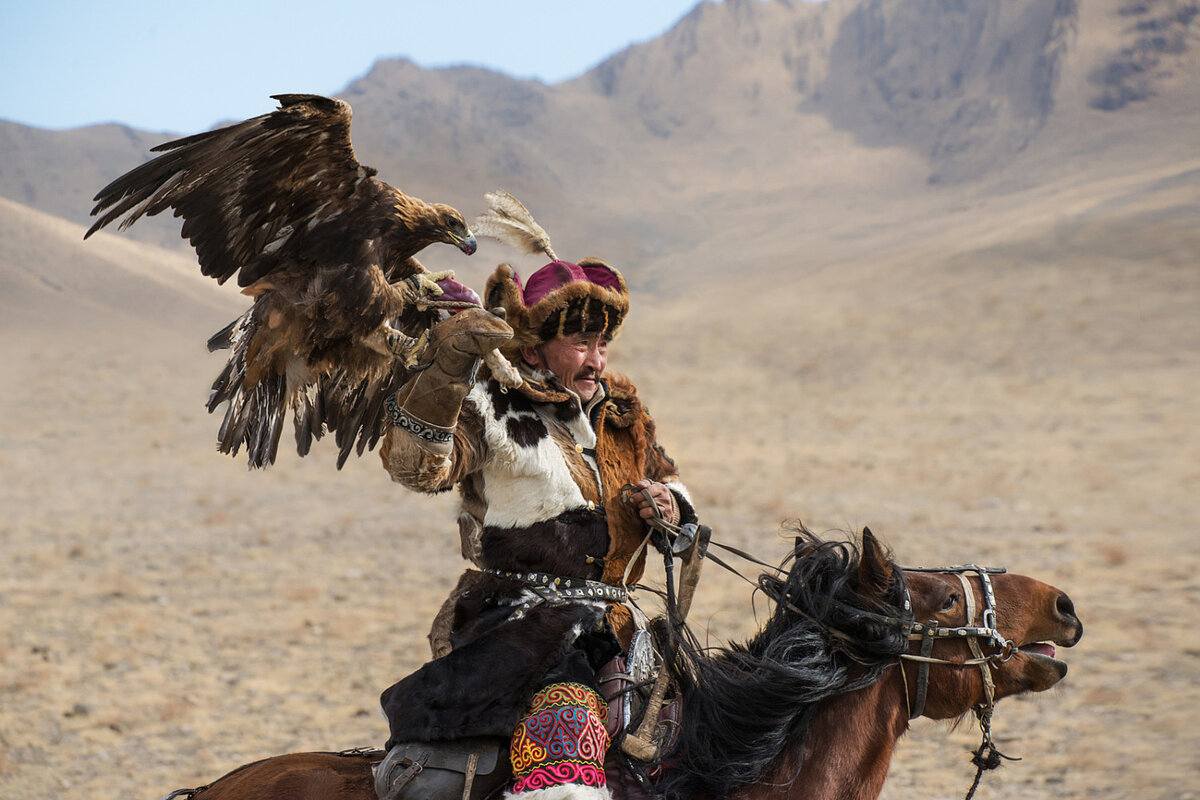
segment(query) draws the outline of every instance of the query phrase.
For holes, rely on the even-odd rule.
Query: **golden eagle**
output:
[[[351,450],[373,447],[381,434],[383,398],[402,383],[419,347],[419,337],[437,320],[440,308],[478,304],[478,298],[444,273],[429,273],[413,256],[436,241],[451,244],[470,256],[477,242],[458,211],[447,205],[426,203],[374,178],[376,170],[358,163],[350,142],[351,107],[340,100],[305,94],[282,94],[276,111],[230,126],[155,146],[163,154],[114,180],[97,194],[92,215],[102,214],[84,238],[122,217],[122,230],[145,214],[154,215],[170,208],[184,220],[181,235],[195,247],[202,273],[222,283],[232,276],[254,302],[247,312],[209,340],[209,350],[230,349],[229,361],[213,385],[208,409],[229,402],[218,436],[218,450],[235,455],[245,443],[251,468],[273,463],[288,409],[292,409],[298,451],[302,456],[327,430],[337,433],[340,468]],[[460,303],[443,297],[438,281],[461,290]]]

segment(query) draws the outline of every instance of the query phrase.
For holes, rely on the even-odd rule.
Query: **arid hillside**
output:
[[[786,519],[843,537],[868,525],[908,564],[991,563],[1053,583],[1071,594],[1086,628],[1060,688],[1000,704],[994,728],[1000,750],[1023,759],[985,777],[977,798],[1185,798],[1200,788],[1200,636],[1190,624],[1200,595],[1200,419],[1195,398],[1200,374],[1200,72],[1197,4],[1180,0],[1036,1],[990,4],[927,0],[799,2],[704,2],[662,38],[626,50],[575,81],[550,87],[473,69],[430,70],[386,60],[340,94],[354,105],[358,156],[412,193],[478,213],[483,192],[500,185],[523,199],[568,259],[599,255],[622,269],[633,287],[632,311],[609,367],[633,375],[705,518],[721,540],[774,560],[784,552]],[[56,133],[0,124],[0,550],[0,798],[155,798],[270,754],[382,744],[377,693],[425,659],[427,624],[461,569],[452,497],[415,497],[389,481],[372,453],[336,471],[332,446],[255,473],[213,449],[218,420],[203,408],[222,361],[203,345],[248,302],[201,276],[172,219],[83,239],[91,195],[168,137],[109,126]],[[918,720],[899,750],[883,797],[962,798],[978,731]],[[758,623],[747,585],[708,566],[692,619],[716,642],[747,636]],[[420,259],[478,287],[499,261],[540,266],[491,243],[471,257],[432,247]]]

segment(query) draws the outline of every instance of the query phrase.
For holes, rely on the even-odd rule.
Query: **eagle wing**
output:
[[[437,320],[434,279],[413,256],[431,242],[445,242],[473,254],[476,242],[459,213],[449,206],[428,204],[374,178],[375,170],[357,162],[350,140],[351,106],[339,100],[312,95],[274,95],[281,105],[276,111],[227,127],[184,138],[153,148],[162,154],[116,179],[96,195],[96,221],[84,238],[119,219],[122,231],[141,217],[171,209],[183,219],[182,234],[195,247],[202,273],[222,283],[234,276],[254,302],[251,309],[209,340],[210,350],[229,349],[229,361],[214,383],[208,410],[228,402],[217,449],[235,455],[244,443],[252,467],[273,463],[287,411],[294,412],[298,452],[305,454],[312,439],[334,429],[340,439],[375,444],[382,415],[362,409],[362,397],[398,384],[420,344],[419,335]]]
[[[165,143],[152,149],[163,154],[117,178],[97,194],[92,214],[100,216],[85,235],[85,239],[119,218],[122,231],[144,215],[156,215],[169,208],[184,221],[181,233],[196,250],[202,273],[223,283],[237,272],[239,286],[248,286],[286,263],[294,263],[297,249],[312,239],[311,231],[324,222],[323,239],[336,239],[378,216],[378,191],[368,191],[363,182],[371,181],[376,171],[357,162],[350,140],[351,107],[343,101],[312,95],[275,95],[281,108],[243,122]],[[340,220],[332,231],[327,224]]]

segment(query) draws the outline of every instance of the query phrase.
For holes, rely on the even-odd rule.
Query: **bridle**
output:
[[[904,583],[904,618],[897,618],[865,613],[898,624],[909,640],[920,642],[919,654],[901,653],[898,661],[910,720],[917,718],[923,713],[927,695],[930,664],[980,667],[984,690],[984,701],[972,708],[979,722],[982,738],[979,748],[973,752],[972,762],[977,768],[976,776],[965,798],[971,800],[985,771],[999,767],[1001,759],[1018,760],[1000,753],[994,744],[991,733],[991,722],[995,704],[995,688],[990,665],[1010,660],[1017,648],[1012,640],[1004,638],[997,628],[997,605],[990,575],[1006,573],[1004,567],[982,567],[972,564],[946,567],[898,567],[901,571],[943,574],[954,574],[962,584],[966,624],[959,626],[939,626],[934,618],[924,623],[915,621],[908,586]],[[937,639],[965,639],[974,657],[960,662],[932,657],[932,648]],[[967,573],[977,573],[983,592],[984,605],[980,618],[980,625],[973,625],[978,604]],[[915,699],[910,702],[904,660],[918,663]],[[997,648],[995,652],[985,656],[980,643],[982,639]]]
[[[983,705],[989,715],[995,704],[995,689],[990,670],[990,663],[1007,661],[1016,649],[1014,642],[1003,637],[997,629],[997,607],[990,574],[1005,574],[1006,569],[1001,567],[980,567],[976,565],[962,565],[947,567],[897,567],[903,571],[956,575],[963,587],[963,594],[966,607],[966,625],[943,628],[933,618],[924,623],[916,621],[912,613],[911,597],[906,584],[904,588],[904,618],[885,618],[898,623],[909,640],[921,642],[919,654],[906,653],[900,654],[902,673],[904,660],[918,662],[918,671],[915,701],[909,704],[909,719],[915,719],[923,713],[927,694],[929,667],[932,663],[958,666],[979,665],[983,679],[985,698]],[[966,639],[974,657],[960,662],[931,657],[931,652],[936,639]],[[971,625],[976,615],[976,603],[974,591],[967,576],[971,571],[978,575],[983,589],[984,603],[980,626]],[[979,640],[986,640],[997,648],[997,652],[984,656]],[[907,683],[905,679],[906,701],[908,696]]]

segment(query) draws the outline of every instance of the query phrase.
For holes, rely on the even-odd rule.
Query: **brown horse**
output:
[[[990,717],[991,707],[1000,698],[1049,689],[1065,676],[1068,666],[1057,658],[1053,644],[1071,647],[1082,637],[1082,626],[1066,593],[1032,578],[970,567],[928,571],[899,568],[868,530],[863,533],[861,550],[843,542],[821,542],[804,531],[780,575],[763,575],[759,585],[777,606],[762,631],[747,643],[707,652],[684,636],[673,665],[680,687],[683,715],[676,756],[668,758],[656,790],[673,797],[751,800],[878,798],[895,744],[908,728],[910,717],[958,718],[974,708]],[[372,771],[383,755],[380,751],[287,754],[246,765],[206,787],[174,793],[203,800],[375,800]]]

